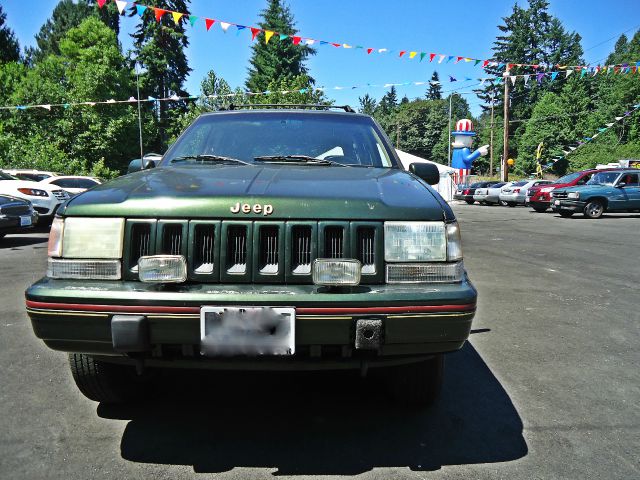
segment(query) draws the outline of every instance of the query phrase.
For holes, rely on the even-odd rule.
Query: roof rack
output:
[[[230,104],[226,110],[251,109],[290,108],[309,109],[321,110],[340,109],[346,112],[351,113],[356,113],[354,109],[348,105],[337,106],[335,105],[309,104],[242,104],[238,105],[234,104]]]

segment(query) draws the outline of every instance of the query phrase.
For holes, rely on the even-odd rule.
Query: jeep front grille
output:
[[[226,269],[228,274],[243,274],[246,272],[247,264],[247,229],[243,226],[234,226],[228,229],[227,242],[227,262]]]
[[[196,274],[211,274],[214,270],[214,264],[215,254],[214,250],[215,240],[215,225],[200,224],[202,225],[196,225],[194,231],[195,235],[193,240],[194,244],[193,253],[193,269]]]
[[[375,235],[375,229],[372,227],[359,227],[357,233],[357,259],[362,263],[362,274],[376,274],[375,253],[376,242]]]
[[[344,258],[343,246],[344,240],[344,230],[342,227],[334,226],[330,226],[325,229],[324,243],[325,245],[325,254],[327,258]]]
[[[129,250],[130,254],[127,268],[133,272],[138,272],[138,261],[140,257],[151,255],[151,229],[152,225],[149,223],[143,223],[141,224],[135,224],[131,230],[131,239],[129,245]]]
[[[137,261],[142,256],[161,254],[184,255],[187,259],[189,281],[208,283],[312,283],[311,277],[313,261],[317,258],[357,258],[362,264],[362,284],[384,283],[383,222],[320,221],[231,221],[209,220],[168,220],[128,219],[126,228],[123,266],[126,280],[137,280]]]
[[[568,198],[568,196],[567,192],[563,191],[555,191],[551,193],[551,196],[554,198],[560,198],[565,199],[563,198]]]
[[[311,247],[312,245],[312,230],[311,226],[294,226],[292,230],[293,232],[291,246],[292,268],[292,273],[295,275],[308,275],[311,273],[312,253]]]

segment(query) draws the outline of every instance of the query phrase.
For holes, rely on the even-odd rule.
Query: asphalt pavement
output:
[[[466,268],[479,291],[479,306],[469,344],[447,358],[444,391],[436,406],[426,411],[406,411],[393,406],[373,378],[362,382],[356,374],[200,374],[169,373],[154,382],[153,402],[131,407],[109,407],[86,400],[73,385],[64,353],[51,351],[35,338],[24,308],[23,290],[43,274],[46,264],[46,234],[13,235],[0,242],[0,479],[79,478],[217,478],[244,480],[274,477],[319,478],[354,476],[369,479],[532,479],[632,479],[640,477],[640,289],[640,215],[607,215],[599,220],[563,219],[552,213],[538,214],[526,208],[485,207],[454,205],[462,228]]]

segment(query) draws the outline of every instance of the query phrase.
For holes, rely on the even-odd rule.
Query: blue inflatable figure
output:
[[[476,134],[473,130],[473,125],[471,121],[467,119],[461,119],[456,124],[456,129],[452,134],[454,137],[452,144],[453,151],[451,165],[456,171],[454,174],[454,183],[457,185],[465,184],[468,175],[470,174],[474,160],[481,156],[486,156],[490,145],[485,145],[472,152],[470,150],[473,142],[473,138]]]

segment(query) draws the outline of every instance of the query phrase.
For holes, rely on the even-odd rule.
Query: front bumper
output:
[[[115,356],[124,354],[114,349],[111,322],[114,315],[144,316],[148,327],[149,352],[136,353],[136,358],[165,361],[170,350],[174,361],[196,362],[210,360],[199,356],[201,306],[287,306],[296,308],[296,353],[289,362],[317,357],[321,359],[330,354],[339,358],[356,358],[360,352],[371,356],[370,351],[358,352],[354,347],[355,325],[358,319],[377,319],[383,322],[382,341],[374,356],[379,357],[410,355],[427,355],[460,349],[468,337],[476,308],[477,292],[467,278],[458,284],[396,285],[359,286],[343,293],[336,293],[315,285],[199,284],[166,287],[136,282],[77,281],[43,278],[26,291],[26,304],[35,334],[54,350]]]
[[[586,204],[587,203],[577,200],[560,199],[552,201],[551,205],[554,211],[563,211],[582,212]]]

